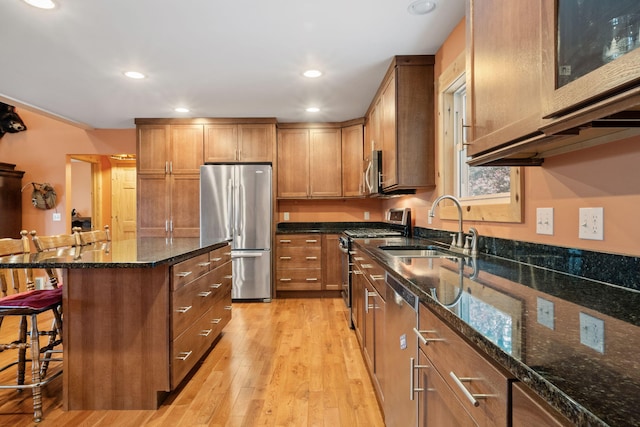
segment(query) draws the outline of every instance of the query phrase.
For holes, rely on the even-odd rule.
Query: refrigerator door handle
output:
[[[247,251],[232,251],[231,253],[231,257],[232,259],[237,258],[258,258],[263,256],[268,252],[266,251],[257,251],[253,252]]]
[[[241,218],[244,214],[242,203],[244,196],[244,187],[241,182],[238,187],[238,194],[235,219],[237,223],[236,226],[236,234],[241,237],[243,233],[242,226],[243,218]]]
[[[228,216],[229,220],[228,223],[229,229],[227,238],[229,239],[233,238],[234,233],[233,212],[233,180],[229,178],[228,183]]]

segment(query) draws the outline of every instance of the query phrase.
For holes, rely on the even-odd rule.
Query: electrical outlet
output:
[[[603,240],[603,208],[579,208],[579,239],[599,240]]]
[[[550,329],[554,331],[554,303],[539,297],[537,297],[537,322]]]
[[[289,221],[290,220],[290,216],[289,212],[284,212],[284,219],[285,221]]]
[[[536,213],[536,234],[550,235],[554,235],[553,226],[553,208],[537,208]]]
[[[365,211],[364,214],[364,220],[369,220],[370,218],[370,213],[369,211]]]
[[[604,321],[584,313],[580,311],[579,315],[580,323],[580,343],[597,351],[604,354]]]
[[[56,212],[57,213],[53,213],[53,221],[61,221],[61,214]]]

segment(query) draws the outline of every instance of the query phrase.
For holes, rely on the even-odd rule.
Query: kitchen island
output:
[[[202,242],[197,238],[166,239],[162,238],[140,238],[136,240],[112,242],[105,247],[98,248],[82,247],[59,253],[36,253],[23,257],[0,257],[0,268],[58,268],[63,270],[64,349],[63,402],[64,410],[156,409],[169,392],[177,386],[186,373],[176,369],[175,365],[187,360],[191,367],[211,345],[230,316],[230,253],[227,242]],[[229,313],[222,321],[218,318],[215,326],[200,334],[207,340],[193,351],[180,351],[177,344],[184,334],[178,330],[180,313],[190,311],[177,305],[183,289],[189,289],[189,279],[194,284],[215,278],[218,270],[224,273],[220,283],[210,284],[211,290],[200,291],[196,297],[210,297],[201,317],[209,315],[217,301],[222,301]],[[197,327],[202,323],[188,322]],[[218,290],[225,295],[216,296]]]

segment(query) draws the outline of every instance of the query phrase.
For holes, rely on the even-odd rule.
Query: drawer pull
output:
[[[426,338],[425,339],[424,334],[431,333],[437,333],[437,331],[433,330],[419,330],[415,328],[413,328],[414,333],[415,333],[423,345],[428,345],[429,342],[447,341],[443,338]]]
[[[375,296],[379,295],[375,292],[370,292],[366,289],[364,289],[365,297],[365,312],[367,313],[369,312],[369,308],[375,308],[374,305],[375,304],[370,304],[368,303],[369,297]]]
[[[283,243],[291,243],[291,240],[287,239],[282,239],[278,242]]]
[[[177,309],[176,310],[177,313],[181,313],[182,314],[187,312],[193,307],[191,306],[187,306],[185,307],[181,307]]]
[[[464,382],[470,382],[479,379],[475,378],[460,378],[451,370],[450,376],[461,390],[474,407],[478,407],[480,403],[479,403],[477,399],[484,399],[493,396],[486,394],[473,394],[465,387]]]
[[[176,276],[183,278],[188,276],[193,273],[190,271],[185,271],[187,272],[182,272],[176,273]]]
[[[198,292],[198,296],[205,298],[211,295],[213,293],[210,291],[204,291],[199,293]]]
[[[200,267],[206,267],[210,265],[212,263],[207,261],[208,262],[203,262],[196,264]]]
[[[280,256],[279,259],[282,260],[289,260],[292,258],[289,256]]]
[[[225,305],[224,309],[230,311],[232,310],[232,306],[230,305],[226,306]]]
[[[289,278],[280,278],[279,280],[282,282],[289,282],[293,279]]]
[[[315,256],[308,256],[307,255],[306,260],[317,260],[317,257]]]
[[[306,281],[316,281],[319,279],[315,278],[306,278]]]
[[[353,257],[354,261],[362,261],[366,258],[360,257],[355,256]]]
[[[317,240],[315,239],[308,239],[307,238],[306,243],[317,243]]]
[[[224,278],[227,279],[232,279],[232,275],[225,275]]]
[[[358,270],[353,270],[353,273],[357,275],[361,275],[364,273]]]
[[[215,318],[217,319],[212,319],[211,322],[213,324],[219,324],[222,320],[222,318]]]
[[[214,259],[213,257],[211,261],[216,262],[218,262],[222,260],[222,258],[220,257],[215,257]]]
[[[211,334],[212,330],[213,329],[209,329],[207,330],[203,330],[198,334],[203,337],[207,337]]]
[[[176,356],[177,361],[178,360],[185,361],[189,358],[192,353],[192,351],[187,351],[189,352],[183,352],[177,353],[180,355]]]
[[[386,280],[384,279],[386,278],[382,275],[370,275],[370,278],[374,281]]]
[[[415,393],[424,391],[424,388],[415,388],[415,370],[420,369],[427,368],[429,365],[415,365],[415,360],[412,356],[410,359],[410,399],[412,402],[415,398]]]
[[[372,269],[373,267],[373,265],[371,264],[361,264],[361,267],[364,269]]]
[[[222,283],[214,283],[216,284],[212,284],[211,283],[210,288],[217,289],[221,287],[222,285]]]

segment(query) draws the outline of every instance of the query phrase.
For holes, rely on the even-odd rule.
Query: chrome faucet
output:
[[[433,202],[432,207],[428,212],[428,216],[432,218],[435,216],[434,213],[435,209],[442,199],[451,199],[457,207],[458,213],[458,223],[459,231],[458,229],[457,239],[454,239],[454,242],[452,242],[452,247],[454,247],[462,249],[463,245],[464,236],[463,229],[463,221],[462,208],[460,203],[458,199],[454,196],[445,194],[439,197]]]
[[[443,195],[434,200],[432,207],[428,212],[429,217],[433,218],[435,209],[442,199],[447,199],[452,200],[456,206],[458,211],[458,230],[457,235],[451,235],[454,236],[450,249],[460,252],[466,255],[476,256],[478,252],[478,231],[472,226],[469,231],[470,236],[465,237],[463,229],[463,219],[462,208],[459,200],[455,197],[451,195]]]

